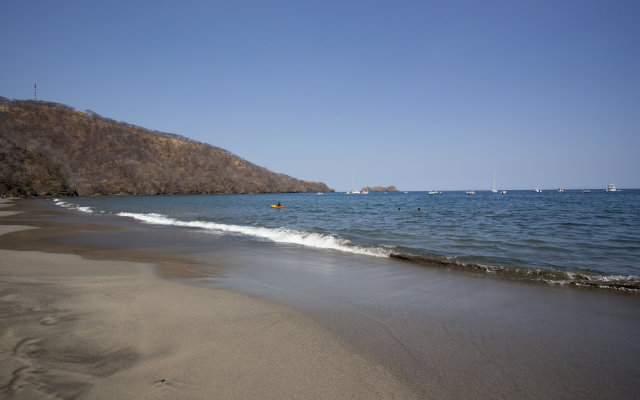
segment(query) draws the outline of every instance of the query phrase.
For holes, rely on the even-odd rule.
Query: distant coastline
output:
[[[386,186],[388,187],[380,186],[372,186],[374,187],[366,186],[362,189],[364,190],[365,189],[369,191],[370,192],[397,192],[398,190],[395,186],[391,185],[393,186]]]

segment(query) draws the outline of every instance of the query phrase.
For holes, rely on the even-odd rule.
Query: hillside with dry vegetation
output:
[[[191,140],[181,136],[154,131],[105,118],[91,111],[81,112],[64,105],[40,101],[10,100],[0,97],[0,194],[15,196],[122,195],[245,193],[323,192],[332,190],[322,183],[304,181],[260,167],[217,147]]]

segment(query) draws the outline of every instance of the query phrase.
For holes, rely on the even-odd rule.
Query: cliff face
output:
[[[219,148],[190,140],[181,136],[153,131],[104,118],[92,112],[84,113],[60,104],[37,101],[10,101],[0,96],[0,194],[20,196],[109,195],[129,194],[134,195],[171,194],[312,192],[331,191],[325,184],[300,180],[262,168]]]

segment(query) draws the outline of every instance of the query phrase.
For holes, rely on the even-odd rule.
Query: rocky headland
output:
[[[62,104],[41,101],[11,100],[0,97],[0,195],[23,197],[89,195],[151,195],[174,194],[253,193],[320,192],[334,191],[322,183],[302,180],[268,170],[241,158],[223,149],[178,135],[149,130],[103,117],[92,111],[81,112]]]
[[[386,187],[382,186],[376,186],[372,187],[366,186],[368,187],[363,188],[363,190],[366,189],[370,192],[397,192],[398,190],[394,185]]]

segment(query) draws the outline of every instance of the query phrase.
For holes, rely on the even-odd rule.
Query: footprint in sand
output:
[[[59,316],[55,315],[50,315],[52,316],[47,316],[41,319],[40,322],[41,325],[52,325],[57,324],[59,320]]]
[[[38,339],[30,338],[24,338],[26,339],[19,340],[13,348],[12,352],[13,356],[18,356],[22,355],[26,356],[30,353],[37,349],[37,344],[39,341]]]
[[[76,319],[78,319],[77,318],[71,315],[61,314],[52,314],[54,315],[50,315],[46,316],[40,320],[40,324],[43,325],[53,325],[57,324],[61,322],[72,321]]]

